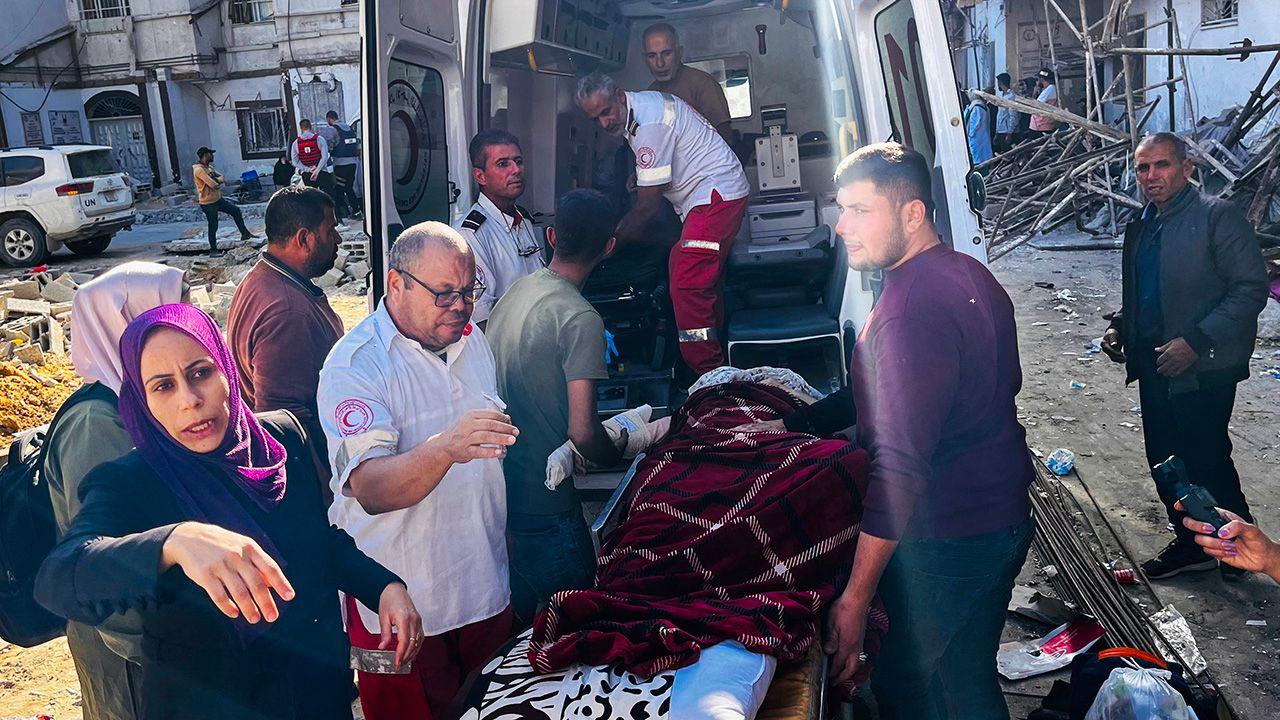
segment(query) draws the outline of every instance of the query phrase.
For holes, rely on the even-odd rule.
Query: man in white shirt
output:
[[[996,110],[994,149],[996,153],[1002,153],[1012,148],[1015,136],[1018,131],[1019,115],[1018,111],[1005,107],[1000,107]],[[1007,73],[999,73],[997,77],[997,90],[1000,97],[1007,100],[1011,100],[1017,97],[1011,86],[1013,78]]]
[[[671,253],[669,262],[671,293],[681,354],[691,369],[700,374],[726,363],[719,336],[724,314],[722,292],[724,263],[742,221],[750,188],[740,162],[714,128],[684,101],[672,95],[650,91],[633,93],[621,90],[610,76],[597,72],[580,79],[576,92],[577,105],[607,132],[624,137],[636,155],[637,203],[619,222],[615,234],[620,245],[645,242],[644,230],[665,196],[684,222],[680,239]]]
[[[483,330],[495,303],[516,281],[545,266],[542,237],[535,227],[530,213],[515,202],[524,191],[524,159],[517,137],[498,128],[479,132],[468,146],[473,178],[481,194],[458,228],[474,254],[478,279],[486,288],[476,302],[472,319]]]
[[[511,617],[505,527],[505,492],[501,461],[517,435],[497,395],[494,359],[482,333],[470,321],[474,300],[481,292],[471,251],[456,230],[435,221],[407,228],[391,248],[385,301],[333,347],[319,376],[318,405],[333,471],[329,520],[349,533],[364,552],[401,576],[425,620],[423,645],[408,674],[392,674],[381,656],[396,628],[379,628],[377,614],[347,598],[348,632],[357,666],[362,707],[367,720],[392,720],[409,717],[441,717],[466,676],[510,637]]]
[[[1057,79],[1054,71],[1048,68],[1043,68],[1037,76],[1038,101],[1055,107],[1060,106],[1056,84]],[[1042,114],[1033,114],[1030,123],[1030,130],[1034,135],[1043,136],[1056,130],[1059,124],[1056,120]]]

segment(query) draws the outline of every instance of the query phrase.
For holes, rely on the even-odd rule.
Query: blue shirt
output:
[[[1163,328],[1163,317],[1160,301],[1160,240],[1162,225],[1158,211],[1154,203],[1148,203],[1141,216],[1142,225],[1135,256],[1137,308],[1136,326],[1138,337],[1145,341],[1159,341]]]
[[[977,103],[970,105],[966,113],[968,140],[972,160],[975,165],[990,160],[993,156],[990,128],[990,117],[986,107]]]

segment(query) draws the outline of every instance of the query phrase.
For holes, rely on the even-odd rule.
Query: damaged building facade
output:
[[[996,74],[1007,71],[1015,81],[1033,77],[1043,66],[1057,69],[1065,108],[1083,116],[1087,97],[1084,87],[1086,56],[1081,38],[1076,35],[1084,11],[1089,25],[1101,23],[1113,0],[941,0],[949,18],[957,80],[965,87],[994,87]],[[1138,113],[1151,112],[1146,129],[1188,130],[1201,118],[1214,118],[1227,108],[1244,103],[1248,92],[1266,72],[1272,57],[1267,53],[1227,62],[1216,56],[1167,57],[1155,55],[1133,59],[1132,83]],[[1273,0],[1131,0],[1125,12],[1126,29],[1118,43],[1133,47],[1162,48],[1216,48],[1230,46],[1250,37],[1254,43],[1269,42],[1280,34],[1280,15]],[[1105,88],[1122,69],[1121,56],[1096,57],[1094,63],[1100,87]],[[1104,122],[1116,122],[1126,113],[1122,98],[1104,104]],[[1164,83],[1170,78],[1186,78],[1186,83],[1177,81],[1172,97]],[[1223,83],[1224,66],[1231,80]],[[1175,23],[1163,22],[1173,16]]]
[[[218,168],[231,179],[252,168],[267,176],[274,161],[287,151],[301,117],[320,121],[329,109],[350,120],[358,114],[360,99],[358,5],[353,0],[6,0],[7,20],[0,32],[0,147],[81,142],[112,146],[118,162],[141,186],[157,188],[176,183],[190,186],[196,147],[205,145],[216,148]]]

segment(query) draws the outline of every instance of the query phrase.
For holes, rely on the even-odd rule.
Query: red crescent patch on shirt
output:
[[[471,335],[473,330],[473,326],[471,323],[467,323],[462,333],[464,337]]]
[[[335,411],[335,419],[340,434],[344,437],[360,434],[369,428],[373,424],[374,415],[370,406],[362,400],[356,399],[348,399],[339,403]]]
[[[637,163],[637,167],[647,169],[653,167],[655,159],[655,153],[653,149],[649,147],[641,147],[636,153]]]

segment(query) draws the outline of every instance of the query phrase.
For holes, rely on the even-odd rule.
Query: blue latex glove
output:
[[[612,364],[614,359],[618,358],[620,354],[616,344],[614,334],[605,329],[605,357],[606,365]]]

